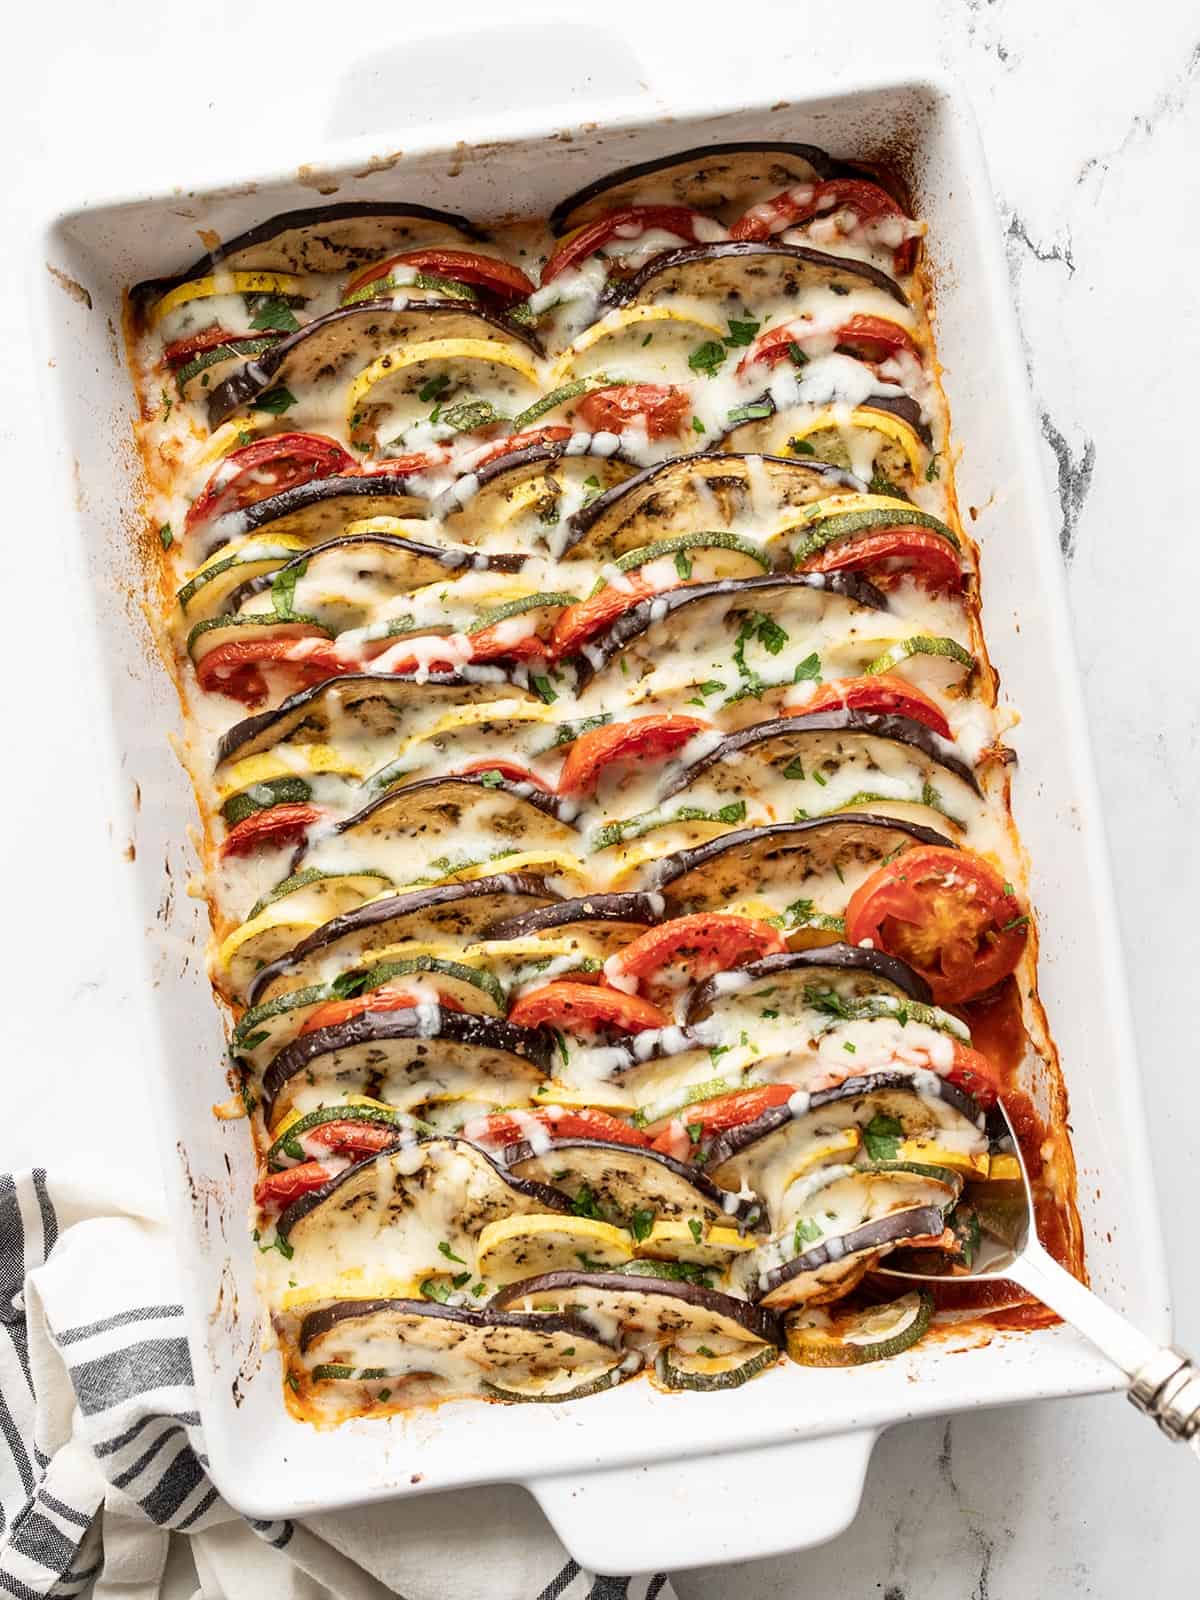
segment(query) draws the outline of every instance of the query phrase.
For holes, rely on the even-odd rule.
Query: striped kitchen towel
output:
[[[426,1600],[674,1600],[665,1576],[620,1578],[589,1574],[570,1561],[530,1501],[507,1489],[469,1491],[296,1523],[245,1520],[223,1502],[209,1480],[172,1250],[156,1197],[116,1190],[111,1172],[99,1180],[35,1172],[0,1178],[0,1594],[25,1599],[93,1593],[101,1600],[151,1600],[160,1593],[170,1531],[188,1535],[200,1583],[195,1600],[377,1600],[392,1594]],[[447,1507],[458,1531],[447,1561]]]

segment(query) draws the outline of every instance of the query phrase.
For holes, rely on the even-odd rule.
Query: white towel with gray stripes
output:
[[[92,1593],[100,1600],[151,1600],[160,1594],[171,1531],[188,1535],[199,1581],[193,1600],[380,1600],[392,1594],[422,1600],[674,1600],[664,1575],[631,1579],[584,1573],[565,1553],[528,1497],[513,1488],[463,1491],[299,1522],[246,1520],[225,1504],[209,1481],[172,1249],[156,1196],[118,1190],[119,1174],[56,1176],[39,1171],[0,1178],[0,1591],[21,1600]]]

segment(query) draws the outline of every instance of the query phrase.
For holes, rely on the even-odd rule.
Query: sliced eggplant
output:
[[[323,622],[337,633],[367,623],[377,606],[396,595],[473,569],[512,573],[519,571],[528,558],[519,554],[485,555],[458,547],[431,544],[380,532],[362,532],[322,542],[244,581],[229,592],[226,610],[236,612],[271,592],[277,578],[295,574]],[[303,610],[309,601],[297,598],[297,608]]]
[[[722,1190],[700,1170],[650,1148],[588,1139],[551,1140],[547,1146],[524,1141],[506,1147],[501,1156],[506,1168],[520,1176],[547,1183],[561,1190],[578,1211],[621,1226],[629,1226],[636,1213],[652,1213],[654,1218],[695,1218],[703,1224],[720,1223],[748,1228],[760,1225],[764,1215],[759,1200]]]
[[[299,1324],[298,1348],[314,1369],[332,1369],[339,1377],[353,1373],[382,1374],[391,1380],[425,1376],[424,1396],[441,1399],[476,1393],[490,1380],[506,1389],[577,1368],[589,1374],[596,1366],[612,1363],[619,1346],[577,1313],[534,1315],[486,1308],[472,1309],[410,1299],[338,1300],[309,1312]],[[367,1389],[363,1398],[369,1406],[375,1395]]]
[[[573,804],[564,798],[526,782],[510,780],[497,772],[485,772],[430,777],[391,787],[335,827],[333,838],[352,834],[366,849],[405,837],[443,844],[459,828],[486,829],[488,837],[524,850],[553,847],[574,839]],[[307,853],[320,853],[322,841],[302,845],[293,863],[293,870]],[[418,856],[413,856],[411,866],[418,869]]]
[[[867,286],[880,290],[906,308],[910,301],[898,282],[868,263],[845,256],[835,256],[803,246],[772,242],[731,241],[722,243],[683,246],[653,257],[639,272],[625,280],[609,279],[604,298],[611,304],[628,306],[651,303],[662,296],[676,295],[708,301],[734,299],[747,306],[791,300],[809,287],[823,287],[845,294]]]
[[[706,145],[630,166],[595,180],[561,201],[550,214],[550,226],[560,236],[610,211],[635,204],[666,204],[690,206],[732,224],[754,203],[792,186],[820,181],[842,169],[827,153],[811,144],[741,141]]]
[[[665,902],[661,894],[636,892],[601,894],[557,901],[501,918],[483,929],[482,938],[491,941],[508,941],[566,932],[579,934],[617,949],[663,919]]]
[[[928,1138],[947,1147],[986,1148],[983,1114],[972,1096],[933,1072],[904,1069],[855,1077],[811,1094],[796,1092],[787,1103],[770,1109],[757,1118],[725,1132],[703,1146],[706,1173],[722,1187],[737,1189],[747,1186],[760,1195],[774,1217],[789,1182],[807,1168],[827,1165],[823,1152],[838,1160],[846,1148],[835,1136],[849,1128],[878,1130],[866,1142],[867,1153],[898,1149],[902,1137]]]
[[[821,1243],[762,1275],[759,1304],[777,1311],[834,1299],[859,1282],[864,1274],[878,1259],[903,1242],[938,1238],[944,1230],[944,1211],[939,1205],[922,1205],[891,1211]]]
[[[275,344],[260,358],[249,361],[209,392],[207,403],[208,423],[213,429],[269,389],[281,386],[293,391],[306,388],[318,380],[348,379],[390,349],[418,341],[468,339],[524,345],[539,355],[542,349],[536,336],[482,306],[456,299],[422,299],[405,303],[390,298],[342,307],[320,316]]]
[[[881,592],[871,583],[855,575],[781,574],[682,586],[635,602],[617,617],[610,627],[582,647],[582,654],[574,659],[579,689],[584,688],[619,656],[625,662],[622,677],[638,687],[642,698],[653,692],[661,675],[665,682],[682,682],[688,670],[688,654],[679,646],[690,637],[704,657],[698,668],[706,678],[714,650],[721,650],[723,633],[730,632],[728,646],[735,649],[739,629],[730,630],[725,624],[755,614],[777,625],[786,640],[791,632],[778,623],[781,617],[794,632],[813,626],[827,611],[829,598],[836,597],[852,618],[858,609],[886,611],[889,605]]]
[[[873,394],[858,402],[847,416],[843,408],[818,407],[806,402],[777,407],[770,393],[762,394],[746,409],[751,415],[734,418],[718,442],[721,448],[732,452],[773,451],[837,470],[856,471],[874,478],[877,474],[889,482],[910,483],[932,447],[932,434],[917,402],[908,395]],[[857,466],[847,435],[865,427],[884,435],[872,453],[871,470]]]
[[[952,840],[930,828],[892,818],[862,814],[851,814],[738,830],[654,862],[648,871],[649,886],[665,893],[673,916],[689,911],[712,911],[746,898],[770,884],[800,885],[806,878],[858,866],[872,866],[895,851],[920,843],[956,848]]]
[[[693,1284],[627,1276],[617,1273],[590,1273],[563,1271],[526,1279],[503,1288],[489,1304],[496,1310],[570,1308],[589,1320],[612,1318],[623,1332],[656,1337],[710,1337],[749,1343],[781,1344],[781,1330],[774,1315],[724,1293]]]
[[[536,1083],[548,1073],[554,1041],[536,1030],[520,1028],[499,1019],[449,1010],[433,1003],[391,1012],[365,1012],[345,1022],[302,1035],[273,1057],[263,1075],[264,1116],[271,1122],[276,1101],[298,1073],[317,1080],[333,1089],[358,1093],[399,1105],[453,1093],[493,1079],[498,1086]]]
[[[754,998],[756,988],[770,988],[771,1007],[783,1012],[811,1003],[808,996],[832,991],[838,995],[882,994],[927,1005],[933,1001],[928,983],[903,961],[880,950],[835,943],[829,945],[769,955],[732,971],[719,973],[694,988],[684,1000],[683,1019],[690,1024],[713,1013],[727,997]]]
[[[330,920],[255,977],[248,991],[248,1004],[253,1007],[274,996],[281,984],[288,989],[301,987],[331,958],[344,969],[368,951],[403,941],[437,940],[463,944],[477,941],[488,926],[553,902],[556,897],[539,878],[512,874],[497,874],[466,882],[437,885],[379,899]]]
[[[400,205],[384,201],[359,201],[292,210],[269,218],[198,258],[180,273],[139,283],[130,293],[135,305],[143,310],[177,285],[214,274],[218,269],[313,274],[355,272],[362,266],[417,245],[454,244],[487,239],[465,216],[418,205]]]
[[[381,1236],[414,1223],[428,1237],[469,1247],[489,1223],[514,1213],[541,1214],[568,1209],[559,1193],[513,1175],[477,1146],[456,1137],[399,1139],[395,1146],[355,1163],[293,1202],[279,1216],[275,1230],[296,1249],[324,1245],[336,1249],[338,1234],[350,1226],[367,1237],[372,1229]],[[416,1260],[417,1270],[428,1269],[432,1262]]]
[[[348,522],[368,517],[385,516],[423,519],[429,511],[429,500],[417,491],[410,475],[380,473],[360,476],[333,476],[311,480],[267,497],[242,510],[229,512],[201,525],[194,538],[206,554],[215,552],[231,541],[261,530],[266,535],[299,538],[312,546],[336,537]]]
[[[617,434],[578,432],[565,439],[538,444],[497,457],[474,472],[465,472],[433,501],[432,511],[455,537],[474,542],[490,531],[508,532],[523,517],[532,516],[546,532],[546,542],[556,544],[561,536],[553,530],[570,527],[574,506],[566,504],[568,498],[575,502],[602,495],[637,472],[639,464],[624,452]]]
[[[368,739],[403,735],[413,731],[409,725],[416,714],[434,720],[440,708],[502,698],[536,699],[534,693],[511,681],[501,668],[475,668],[468,677],[456,673],[402,674],[350,674],[334,678],[291,696],[274,709],[243,719],[226,732],[218,743],[217,766],[268,750],[289,741],[326,743],[340,735]]]
[[[598,495],[570,517],[564,555],[596,558],[624,554],[669,536],[742,524],[758,538],[766,537],[771,531],[769,524],[788,509],[829,498],[840,490],[855,492],[862,488],[859,480],[835,467],[787,458],[706,452],[653,465]]]
[[[952,776],[977,796],[981,793],[973,769],[956,754],[952,745],[917,720],[897,715],[840,709],[770,719],[740,728],[687,764],[679,767],[665,782],[658,797],[663,801],[683,792],[703,778],[707,789],[744,793],[746,784],[744,757],[757,759],[791,781],[802,782],[809,777],[822,784],[848,759],[867,762],[863,788],[871,789],[871,773],[880,769],[890,776],[898,764],[917,773],[924,793],[936,781]]]

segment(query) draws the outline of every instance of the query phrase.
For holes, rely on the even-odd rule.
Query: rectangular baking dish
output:
[[[193,796],[168,742],[179,708],[142,616],[143,576],[132,392],[120,337],[122,288],[195,256],[201,228],[226,238],[277,211],[313,204],[310,168],[295,175],[83,206],[54,216],[39,243],[33,300],[51,372],[52,434],[93,602],[97,668],[109,685],[113,838],[135,844],[133,904],[116,910],[115,930],[146,977],[146,1003],[136,1020],[156,1103],[212,1477],[230,1504],[253,1517],[289,1516],[471,1484],[515,1481],[531,1488],[573,1556],[592,1570],[627,1572],[746,1559],[810,1545],[837,1534],[855,1514],[872,1445],[882,1428],[922,1415],[1090,1392],[1112,1385],[1111,1371],[1066,1328],[980,1338],[968,1355],[952,1354],[966,1340],[928,1341],[909,1357],[850,1373],[782,1366],[736,1394],[664,1395],[637,1381],[572,1410],[463,1403],[322,1432],[291,1420],[280,1401],[278,1356],[265,1351],[246,1218],[253,1175],[242,1127],[215,1121],[224,1042],[204,971],[205,905],[185,892],[198,863],[189,843]],[[488,218],[541,211],[601,172],[711,141],[776,138],[811,141],[845,157],[898,159],[928,223],[938,347],[958,446],[958,500],[981,547],[985,633],[1006,694],[1021,712],[1013,808],[1032,861],[1032,893],[1040,931],[1042,994],[1066,1073],[1092,1284],[1159,1341],[1170,1336],[1165,1280],[1106,857],[1070,636],[1054,517],[1047,501],[990,191],[972,120],[954,86],[925,76],[789,103],[631,118],[628,101],[566,131],[522,111],[476,131],[459,125],[403,138],[405,153],[378,171],[354,152],[320,171],[338,200],[400,197]]]

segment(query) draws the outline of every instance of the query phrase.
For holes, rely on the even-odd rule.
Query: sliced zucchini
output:
[[[660,1351],[656,1361],[656,1375],[659,1382],[669,1389],[710,1392],[737,1388],[778,1362],[780,1352],[773,1345],[766,1345],[747,1358],[739,1352],[726,1354],[702,1353],[709,1347],[702,1347],[694,1353],[669,1347]]]
[[[227,643],[312,638],[332,639],[332,631],[314,617],[302,615],[286,616],[273,612],[215,616],[202,620],[191,629],[187,639],[187,652],[197,666],[214,650]]]
[[[790,1314],[785,1320],[787,1354],[800,1365],[819,1367],[851,1367],[891,1358],[915,1346],[929,1328],[934,1309],[934,1298],[927,1290],[916,1290],[888,1303],[853,1312],[828,1313],[814,1307]]]
[[[364,868],[348,873],[332,873],[313,868],[296,873],[283,880],[259,899],[248,913],[246,920],[251,921],[272,905],[303,890],[312,889],[312,894],[304,897],[306,904],[313,901],[313,921],[324,921],[373,898],[393,885],[386,875],[373,869]]]
[[[268,1170],[278,1170],[286,1164],[283,1158],[298,1162],[308,1159],[298,1139],[313,1128],[332,1122],[362,1122],[389,1128],[423,1131],[416,1120],[390,1108],[355,1105],[335,1105],[321,1108],[288,1122],[268,1149],[265,1160]]]
[[[581,1380],[579,1372],[563,1371],[544,1377],[535,1376],[525,1383],[498,1383],[486,1380],[481,1383],[481,1390],[491,1398],[511,1403],[563,1403],[588,1397],[612,1389],[641,1370],[644,1360],[639,1352],[632,1351],[619,1362],[590,1376],[585,1373]]]
[[[709,582],[729,577],[746,577],[771,568],[770,557],[762,546],[754,541],[726,530],[688,532],[657,540],[640,548],[629,550],[612,564],[619,573],[626,573],[638,570],[654,561],[672,556],[681,581]]]
[[[176,598],[182,614],[189,623],[223,614],[228,599],[241,585],[255,578],[274,572],[303,549],[303,541],[292,536],[273,535],[248,538],[223,547],[218,554],[198,569],[178,591]]]

